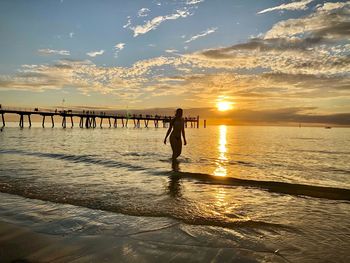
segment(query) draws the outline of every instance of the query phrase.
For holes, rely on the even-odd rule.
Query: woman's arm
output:
[[[171,132],[171,131],[173,127],[173,123],[171,119],[169,126],[169,127],[166,134],[164,141],[164,144],[166,144],[167,137],[168,137]]]
[[[184,141],[184,145],[187,145],[187,143],[185,135],[185,122],[183,119],[182,128],[182,134]]]

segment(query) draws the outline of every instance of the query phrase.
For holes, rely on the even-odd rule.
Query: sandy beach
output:
[[[245,262],[260,262],[264,260],[279,262],[285,262],[282,256],[275,253],[273,245],[269,242],[262,240],[254,245],[229,233],[222,235],[223,228],[210,226],[191,226],[169,218],[131,216],[80,207],[69,205],[58,204],[6,194],[1,194],[2,205],[0,211],[0,262],[113,262],[228,262],[232,261]]]
[[[22,227],[17,225],[4,222],[0,222],[0,254],[1,262],[34,262],[125,262],[224,262],[261,262],[261,260],[266,260],[270,262],[287,262],[281,256],[267,251],[263,252],[253,252],[245,249],[225,247],[210,247],[203,244],[195,244],[180,240],[176,244],[173,239],[169,242],[157,240],[162,234],[161,230],[150,233],[147,232],[128,236],[102,235],[89,236],[55,235],[36,232],[27,227]],[[256,259],[251,259],[253,255]]]

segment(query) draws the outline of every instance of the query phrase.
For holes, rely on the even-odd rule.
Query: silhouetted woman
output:
[[[175,117],[170,121],[170,125],[165,137],[164,142],[165,145],[166,143],[167,137],[168,137],[170,133],[170,142],[173,153],[172,158],[174,161],[181,153],[182,149],[182,145],[181,134],[182,134],[184,141],[184,145],[186,145],[187,144],[185,134],[184,125],[185,127],[185,122],[183,117],[183,110],[180,108],[176,110],[176,112]]]

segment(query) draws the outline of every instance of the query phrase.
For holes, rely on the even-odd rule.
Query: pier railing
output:
[[[74,127],[74,123],[73,118],[79,118],[79,128],[96,128],[98,118],[100,121],[100,127],[102,128],[104,120],[107,120],[109,127],[112,127],[112,121],[113,123],[113,127],[118,128],[118,122],[120,127],[128,127],[128,123],[129,121],[133,122],[135,128],[139,128],[143,125],[145,127],[149,127],[150,124],[157,128],[161,126],[167,127],[173,117],[172,116],[153,114],[146,114],[124,113],[110,111],[96,110],[78,110],[59,108],[55,109],[41,108],[30,108],[8,107],[0,106],[0,115],[1,113],[3,127],[5,127],[5,114],[19,114],[19,127],[24,128],[24,117],[26,116],[28,120],[29,128],[32,124],[31,119],[31,115],[37,115],[42,116],[42,127],[45,127],[45,117],[51,117],[51,126],[55,127],[54,117],[58,116],[62,118],[61,126],[66,129],[70,118],[71,127]],[[185,123],[185,127],[195,127],[199,128],[199,116],[194,117],[188,116],[184,117]]]

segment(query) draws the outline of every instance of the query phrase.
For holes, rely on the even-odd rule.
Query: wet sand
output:
[[[163,234],[161,230],[154,233],[142,233],[132,236],[127,236],[121,237],[109,235],[79,236],[65,235],[55,235],[35,232],[29,228],[0,221],[0,254],[1,262],[114,262],[224,262],[261,262],[261,260],[266,260],[274,262],[287,262],[282,258],[272,253],[254,253],[248,250],[229,247],[210,247],[203,244],[191,244],[183,238],[178,237],[178,242],[164,240],[160,241]]]

